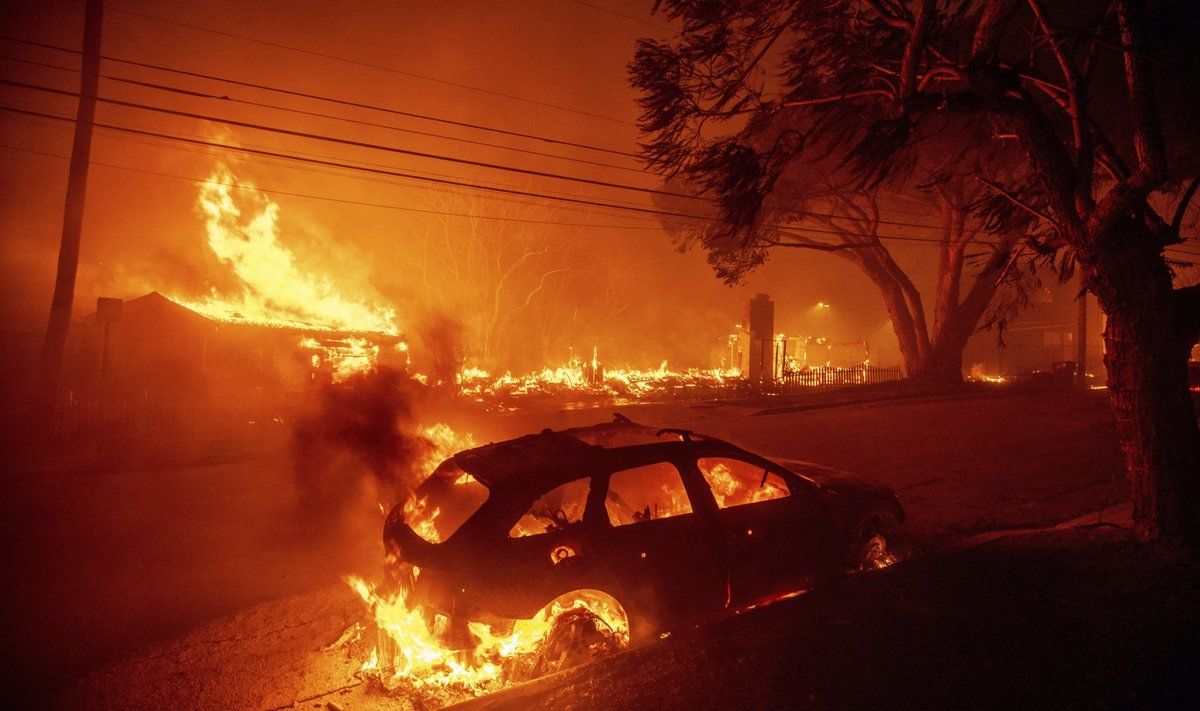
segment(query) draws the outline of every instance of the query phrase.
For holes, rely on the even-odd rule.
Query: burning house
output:
[[[131,300],[101,299],[96,312],[85,317],[74,332],[66,380],[68,387],[67,418],[77,429],[93,423],[120,426],[156,426],[146,418],[185,421],[196,426],[215,425],[233,412],[243,420],[279,418],[303,390],[339,380],[382,363],[402,367],[408,363],[408,346],[402,334],[345,330],[298,322],[278,323],[203,314],[155,291]]]

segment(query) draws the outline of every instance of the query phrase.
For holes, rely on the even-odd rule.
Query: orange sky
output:
[[[567,0],[369,3],[257,2],[172,3],[153,0],[111,2],[104,23],[105,54],[626,151],[636,150],[636,107],[624,73],[637,37],[666,35],[646,3],[599,0],[595,3],[644,19],[642,23]],[[556,289],[528,316],[564,330],[562,341],[581,348],[598,345],[614,360],[645,366],[667,357],[682,365],[707,365],[713,345],[739,319],[742,300],[760,290],[776,298],[778,327],[790,333],[814,333],[823,327],[812,305],[821,300],[835,305],[828,325],[836,341],[870,337],[878,348],[892,339],[879,297],[864,277],[843,261],[824,254],[781,254],[733,290],[715,280],[700,253],[678,254],[653,221],[612,211],[521,205],[487,196],[430,192],[430,184],[294,165],[225,158],[238,177],[265,188],[280,208],[280,238],[304,268],[329,276],[345,296],[394,304],[402,323],[429,302],[429,285],[412,274],[413,251],[439,229],[457,234],[464,221],[415,213],[283,195],[278,190],[362,202],[550,221],[635,226],[642,229],[541,227],[540,240],[556,240],[555,228],[573,245]],[[77,314],[92,312],[96,295],[132,298],[152,289],[190,296],[237,287],[228,270],[207,249],[194,181],[94,165],[91,172],[76,304]],[[68,124],[0,114],[3,131],[0,189],[0,310],[10,329],[40,330],[48,308],[66,178],[66,160],[10,149],[16,147],[65,156],[71,148]],[[225,117],[543,171],[650,187],[658,185],[653,176],[255,107],[101,81],[102,95]],[[649,206],[648,195],[311,141],[101,104],[97,121],[483,181]],[[474,131],[107,63],[101,71],[211,93],[632,167],[632,159]],[[93,147],[93,161],[201,180],[212,172],[216,158],[197,148],[99,130]],[[81,41],[82,3],[52,0],[6,4],[2,23],[8,35],[78,48]],[[4,78],[77,91],[77,74],[0,60]],[[3,104],[72,116],[74,99],[0,85]],[[78,56],[2,42],[2,55],[77,67]],[[574,109],[568,111],[374,68],[369,63]],[[924,245],[899,245],[894,250],[903,265],[933,265],[933,251]],[[118,8],[259,39],[258,43],[129,15]],[[305,54],[261,42],[295,47],[357,63]]]

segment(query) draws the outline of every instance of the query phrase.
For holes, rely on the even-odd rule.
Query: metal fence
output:
[[[788,392],[818,388],[830,388],[864,384],[872,384],[902,379],[904,375],[900,366],[881,367],[864,364],[851,366],[809,365],[810,359],[826,361],[831,357],[833,348],[859,347],[858,343],[829,343],[818,340],[806,341],[802,346],[789,348],[789,338],[776,337],[771,339],[756,339],[743,341],[746,352],[737,354],[734,362],[745,364],[743,370],[749,384],[753,389],[764,392]],[[861,344],[864,352],[865,357],[865,344]]]

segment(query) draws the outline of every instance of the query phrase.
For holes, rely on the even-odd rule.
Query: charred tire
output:
[[[622,650],[622,645],[600,617],[586,608],[575,608],[563,612],[555,620],[552,628],[545,641],[531,672],[534,678],[591,662]]]

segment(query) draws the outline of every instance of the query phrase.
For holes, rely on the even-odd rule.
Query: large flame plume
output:
[[[174,298],[179,303],[212,319],[255,323],[264,325],[328,331],[349,331],[397,334],[396,315],[394,309],[347,299],[339,294],[330,278],[303,271],[294,254],[280,239],[279,205],[248,183],[241,182],[227,166],[218,164],[208,179],[199,184],[198,206],[204,218],[208,245],[219,260],[229,265],[239,281],[240,289],[237,294],[222,294],[214,290],[201,299]],[[240,206],[234,195],[240,191],[253,195]]]

